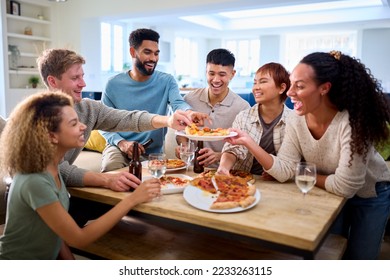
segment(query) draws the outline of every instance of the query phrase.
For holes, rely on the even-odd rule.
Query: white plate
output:
[[[176,131],[174,135],[183,136],[191,140],[202,141],[218,141],[222,140],[226,138],[233,137],[237,135],[237,132],[231,132],[227,135],[221,136],[205,136],[191,135],[187,135],[185,132],[181,131]]]
[[[179,193],[183,192],[186,187],[189,186],[189,182],[188,184],[184,186],[179,186],[181,187],[172,184],[168,184],[162,187],[161,190],[162,194],[168,194]],[[172,176],[184,179],[192,180],[193,178],[189,176],[182,174],[171,174],[166,176]],[[152,176],[146,176],[142,178],[142,181],[153,178]]]
[[[181,170],[186,169],[186,166],[183,166],[183,167],[166,169],[166,172],[172,172]],[[148,169],[148,162],[147,160],[145,161],[140,162],[142,163],[142,167],[146,169]]]
[[[253,207],[259,203],[261,196],[259,190],[256,189],[255,198],[255,202],[249,206],[245,208],[239,207],[228,209],[210,209],[210,207],[217,197],[217,194],[212,194],[204,191],[196,187],[190,185],[190,186],[186,187],[183,194],[184,199],[192,206],[201,210],[218,213],[233,213],[238,212],[245,211]]]

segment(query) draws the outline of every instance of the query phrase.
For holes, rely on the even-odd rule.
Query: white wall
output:
[[[265,36],[260,36],[260,65],[262,65],[271,62],[276,62],[280,61],[280,51],[281,47],[280,40],[280,36],[278,35],[263,35]]]
[[[85,67],[87,86],[84,90],[97,91],[102,90],[109,76],[102,76],[99,70],[100,60],[99,46],[100,42],[100,20],[105,19],[114,19],[120,17],[124,14],[128,14],[130,18],[155,15],[173,15],[185,5],[192,6],[194,10],[202,8],[205,3],[217,4],[226,0],[198,0],[194,3],[181,1],[154,1],[146,6],[141,2],[132,1],[130,6],[128,1],[122,0],[116,0],[114,6],[110,1],[96,0],[84,0],[80,1],[69,1],[64,4],[56,4],[54,9],[57,16],[53,22],[55,29],[54,47],[69,47],[82,54],[87,60]],[[390,81],[386,72],[383,68],[389,64],[389,57],[385,48],[390,45],[389,29],[375,29],[373,30],[361,30],[362,38],[359,53],[363,62],[372,69],[374,74],[385,83],[386,88]],[[280,46],[282,37],[278,33],[272,34],[254,30],[255,34],[261,38],[261,64],[271,61],[280,61],[282,57]],[[211,32],[213,33],[193,34],[199,45],[200,58],[205,58],[209,50],[221,46],[222,39],[226,37],[232,38],[242,36],[242,32]],[[141,27],[148,27],[156,29],[161,34],[161,40],[171,42],[171,55],[172,62],[174,57],[174,43],[175,31],[172,27],[154,26],[151,22],[150,26],[140,25],[130,26],[129,31]],[[175,74],[172,63],[159,63],[159,69]],[[199,78],[205,78],[204,60],[199,61]]]
[[[114,20],[122,18],[125,14],[128,18],[144,18],[179,15],[184,8],[192,13],[201,12],[205,10],[209,12],[232,8],[240,8],[242,1],[218,0],[189,0],[185,1],[179,0],[162,1],[158,0],[149,0],[147,4],[141,1],[115,0],[111,1],[103,0],[70,0],[64,3],[53,3],[53,14],[52,18],[53,32],[53,38],[52,47],[59,47],[70,48],[86,57],[87,63],[84,68],[87,86],[84,90],[95,91],[101,91],[106,83],[108,76],[102,76],[100,70],[100,21],[104,19]],[[221,42],[227,38],[241,38],[253,33],[262,39],[261,52],[261,64],[270,61],[276,61],[283,58],[280,49],[281,36],[280,31],[268,30],[240,31],[233,32],[213,31],[204,32],[205,29],[193,33],[189,28],[186,34],[190,33],[198,41],[201,60],[199,64],[199,77],[205,79],[205,65],[204,61],[209,50],[221,46]],[[389,56],[385,46],[390,46],[390,29],[370,29],[364,30],[364,25],[359,25],[361,29],[359,30],[362,35],[361,44],[358,48],[358,52],[362,60],[384,84],[388,89],[390,81],[385,67],[389,65]],[[171,60],[174,56],[174,46],[175,28],[171,26],[155,26],[150,22],[148,27],[154,28],[161,34],[161,40],[171,42]],[[173,65],[168,63],[158,63],[165,71],[174,74]],[[146,27],[140,23],[129,27],[128,32],[139,27]],[[7,100],[7,104],[14,104],[19,97],[7,96],[16,100]],[[4,107],[5,100],[0,100],[0,115]],[[254,5],[266,0],[253,0]],[[246,83],[237,79],[232,80],[238,83]],[[47,0],[33,0],[43,2],[47,3]],[[0,84],[4,76],[0,74]],[[309,31],[309,26],[303,28]],[[291,30],[284,27],[284,31]],[[247,0],[243,2],[251,2]]]
[[[379,80],[380,80],[384,89],[388,93],[390,93],[390,29],[386,28],[387,29],[374,29],[364,30],[362,33],[362,38],[361,59],[364,64],[371,70],[373,75]]]

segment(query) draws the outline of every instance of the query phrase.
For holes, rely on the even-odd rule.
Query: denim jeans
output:
[[[336,220],[331,230],[334,233],[341,234],[348,239],[348,244],[343,259],[364,259],[362,260],[377,259],[379,254],[385,229],[390,213],[390,182],[376,182],[376,189],[377,197],[367,198],[362,198],[355,196],[347,201],[339,216]]]

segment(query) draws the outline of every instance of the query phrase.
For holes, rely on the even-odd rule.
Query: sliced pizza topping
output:
[[[211,178],[216,174],[216,170],[206,170],[198,175],[200,176],[198,177],[206,177]]]
[[[186,164],[183,160],[179,159],[168,159],[167,162],[167,169],[172,169],[184,167],[186,166]]]
[[[229,133],[228,129],[220,128],[214,128],[214,129],[207,127],[199,127],[195,124],[194,123],[185,128],[185,132],[187,135],[204,136],[221,136],[228,135]]]
[[[216,194],[217,192],[211,180],[211,177],[198,177],[190,181],[191,184],[196,187],[204,191],[208,192],[212,194]]]
[[[254,196],[256,191],[256,189],[253,185],[248,183],[247,178],[242,178],[238,176],[230,176],[215,174],[215,170],[209,170],[200,174],[200,176],[192,180],[190,183],[196,187],[206,192],[213,194],[217,194],[216,198],[210,207],[212,209],[229,209],[241,206],[241,207],[245,208],[253,204],[256,200]]]
[[[160,178],[160,182],[162,186],[165,186],[169,184],[172,184],[178,187],[182,187],[186,186],[189,182],[189,180],[173,176],[164,176]]]
[[[237,170],[230,170],[230,174],[233,176],[237,176],[243,178],[248,182],[250,181],[254,181],[253,173],[252,175],[251,173],[247,171]]]
[[[230,170],[230,173],[232,176],[236,176],[245,179],[246,182],[249,182],[254,183],[254,176],[250,172],[239,170]],[[201,177],[210,177],[210,178],[216,175],[216,170],[214,169],[212,170],[206,170],[198,175]]]

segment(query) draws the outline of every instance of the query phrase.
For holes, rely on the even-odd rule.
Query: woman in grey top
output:
[[[336,51],[329,53],[312,53],[303,58],[290,75],[291,87],[287,94],[294,103],[294,112],[287,122],[285,138],[277,156],[268,154],[247,134],[238,130],[238,136],[227,141],[233,144],[244,145],[255,157],[268,173],[281,182],[293,178],[296,164],[302,160],[316,163],[318,172],[316,186],[338,195],[349,198],[333,228],[348,237],[348,244],[344,259],[376,259],[379,253],[383,235],[390,211],[390,172],[384,160],[374,148],[375,144],[381,143],[389,137],[387,125],[390,120],[390,111],[380,84],[360,61]]]
[[[19,104],[13,111],[0,139],[0,144],[5,148],[0,151],[0,169],[13,177],[13,181],[10,190],[7,207],[7,216],[4,233],[0,238],[0,259],[44,259],[73,258],[66,244],[77,247],[86,246],[99,238],[109,231],[112,227],[136,205],[145,202],[150,201],[160,193],[160,182],[156,179],[147,180],[141,183],[130,196],[126,197],[103,216],[98,218],[84,227],[78,227],[67,211],[69,207],[69,195],[59,169],[59,164],[68,149],[84,147],[86,125],[81,123],[76,112],[73,107],[73,100],[69,95],[58,92],[45,92],[32,95]]]

